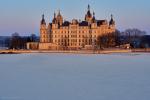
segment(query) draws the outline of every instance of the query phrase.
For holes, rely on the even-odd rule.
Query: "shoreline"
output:
[[[0,50],[0,54],[18,54],[33,53],[61,53],[76,54],[104,54],[119,53],[150,53],[150,49],[107,49],[105,50]]]

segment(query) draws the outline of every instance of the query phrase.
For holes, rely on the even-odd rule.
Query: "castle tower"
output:
[[[63,18],[60,12],[60,9],[57,16],[57,18],[56,18],[59,25],[62,25],[63,21]]]
[[[95,12],[93,12],[93,16],[91,25],[91,29],[92,27],[93,29],[97,27],[97,22],[95,16]]]
[[[52,21],[53,24],[57,24],[57,22],[56,13],[54,11],[54,17]]]
[[[89,24],[90,23],[92,22],[92,15],[90,11],[90,5],[88,5],[88,10],[86,15],[85,16],[85,22],[86,20]]]
[[[95,13],[94,11],[93,14],[92,23],[95,23],[96,22]]]
[[[40,28],[40,41],[41,43],[45,43],[49,42],[49,34],[47,32],[46,24],[44,16],[44,15],[43,13],[42,18]]]
[[[56,13],[54,11],[54,17],[52,21],[52,27],[53,29],[57,29],[58,27],[58,23]]]

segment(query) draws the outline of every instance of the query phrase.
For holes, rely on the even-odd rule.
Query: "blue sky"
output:
[[[79,19],[84,19],[84,16],[87,10],[87,5],[90,4],[92,12],[94,10],[96,14],[96,18],[99,19],[110,19],[110,15],[113,14],[116,21],[117,30],[118,29],[122,31],[128,28],[138,28],[142,30],[144,30],[150,33],[150,8],[149,3],[150,5],[150,0],[0,0],[0,35],[10,35],[15,32],[19,32],[22,35],[28,35],[32,33],[36,33],[38,36],[39,32],[39,24],[41,19],[41,15],[44,13],[46,18],[45,18],[48,23],[52,20],[54,11],[57,12],[60,8],[62,15],[63,15],[65,20],[70,20],[74,18]]]

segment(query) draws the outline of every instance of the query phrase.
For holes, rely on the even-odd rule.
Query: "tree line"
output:
[[[97,37],[97,39],[95,49],[113,48],[122,48],[123,46],[124,45],[129,44],[131,48],[149,48],[150,46],[150,35],[146,35],[148,34],[144,31],[142,31],[138,29],[128,29],[126,30],[122,32],[121,32],[118,30],[114,31],[116,32],[101,35]],[[8,48],[9,49],[27,49],[26,43],[27,44],[29,42],[39,42],[39,37],[34,34],[32,34],[29,36],[20,36],[20,34],[16,32],[14,33],[13,33],[11,37],[6,39],[5,41],[6,45]]]
[[[19,33],[15,32],[16,33],[13,33],[10,39],[9,48],[10,49],[27,49],[27,43],[30,42],[38,42],[38,37],[34,34],[29,35],[31,36],[20,36]]]
[[[117,30],[115,32],[106,34],[99,36],[98,35],[97,44],[98,48],[102,49],[105,48],[114,48],[118,47],[119,48],[124,45],[129,44],[130,46],[130,48],[149,48],[150,46],[150,36],[148,35],[147,34],[145,31],[142,31],[138,29],[128,29],[126,30],[122,32],[121,32]]]

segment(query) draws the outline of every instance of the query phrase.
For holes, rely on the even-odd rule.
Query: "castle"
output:
[[[60,11],[59,10],[58,14],[54,13],[54,17],[52,21],[52,22],[47,25],[43,14],[42,19],[40,25],[40,43],[38,44],[38,48],[42,50],[59,49],[76,49],[87,48],[91,48],[97,44],[97,40],[98,36],[105,34],[110,34],[114,32],[115,32],[116,28],[115,27],[115,22],[112,15],[111,14],[111,18],[109,22],[106,20],[97,20],[95,17],[95,12],[91,13],[90,6],[89,4],[88,6],[87,13],[86,13],[84,22],[76,19],[73,19],[71,22],[67,21],[64,20],[62,15]]]

